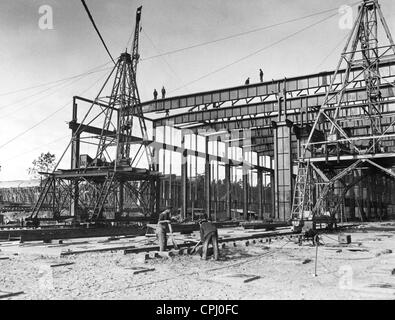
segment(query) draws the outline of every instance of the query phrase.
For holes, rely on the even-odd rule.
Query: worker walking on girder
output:
[[[155,88],[153,92],[154,100],[157,100],[158,93],[156,89]]]
[[[260,82],[263,82],[263,78],[264,74],[262,70],[263,69],[258,69],[260,70],[259,74],[260,78]]]
[[[167,230],[168,224],[171,218],[171,208],[169,207],[160,214],[159,213],[159,217],[156,232],[158,237],[159,243],[159,251],[166,251],[167,243]]]
[[[166,91],[163,85],[161,91],[162,95],[162,99],[166,98],[165,97]]]
[[[219,256],[218,239],[218,233],[217,229],[213,223],[209,221],[205,217],[199,222],[200,226],[200,231],[201,243],[203,244],[202,253],[202,259],[207,260],[208,247],[211,242],[213,249],[214,260],[218,260]]]

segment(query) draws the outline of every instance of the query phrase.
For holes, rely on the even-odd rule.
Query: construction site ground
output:
[[[145,252],[125,254],[121,247],[152,245],[156,241],[154,237],[140,237],[112,239],[97,238],[65,240],[62,244],[54,240],[50,245],[39,242],[21,243],[10,241],[0,242],[0,299],[184,299],[188,300],[205,299],[348,299],[395,299],[395,222],[363,223],[343,232],[352,236],[351,244],[339,245],[337,232],[321,234],[322,245],[318,246],[318,257],[316,265],[316,248],[310,241],[300,245],[286,234],[270,241],[247,241],[226,242],[224,248],[220,244],[220,261],[202,260],[199,255],[184,254],[171,257],[147,257]],[[219,238],[258,233],[263,230],[244,230],[240,227],[219,229]],[[198,231],[190,235],[175,234],[176,242],[181,244],[185,241],[198,238]],[[114,251],[92,252],[88,250],[115,248]],[[78,254],[60,255],[72,251],[88,251]]]

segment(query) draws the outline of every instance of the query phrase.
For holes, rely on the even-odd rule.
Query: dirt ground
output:
[[[205,299],[395,299],[395,245],[395,223],[371,223],[345,232],[352,236],[352,243],[347,246],[339,246],[336,232],[320,236],[323,244],[318,247],[317,271],[315,276],[315,263],[316,247],[307,242],[300,246],[285,236],[269,243],[257,243],[246,246],[244,241],[229,243],[222,249],[220,261],[209,260],[205,262],[195,255],[181,255],[170,258],[155,258],[144,261],[144,254],[130,254],[124,255],[123,251],[88,253],[60,257],[57,251],[43,250],[12,251],[5,243],[0,243],[0,297],[6,292],[24,292],[7,299]],[[156,270],[133,274],[139,268],[153,268]],[[73,264],[54,267],[50,265],[66,262]],[[368,230],[369,227],[379,227],[381,230]],[[220,230],[220,238],[224,231]]]

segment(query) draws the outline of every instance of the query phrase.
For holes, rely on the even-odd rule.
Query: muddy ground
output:
[[[4,299],[191,299],[384,299],[395,299],[395,223],[368,223],[358,228],[346,232],[352,236],[352,243],[347,246],[339,246],[336,233],[322,235],[321,239],[323,243],[318,249],[317,271],[315,276],[315,263],[316,247],[307,242],[300,246],[286,236],[273,241],[246,245],[244,241],[229,243],[222,249],[220,261],[204,261],[195,255],[181,255],[170,258],[155,258],[144,261],[144,254],[130,254],[124,255],[123,251],[88,253],[60,257],[58,253],[37,245],[44,250],[12,250],[9,243],[0,243],[0,298],[7,292],[24,292],[18,295]],[[143,268],[155,270],[132,274]],[[50,266],[67,262],[72,264],[59,266]],[[368,230],[373,226],[380,230]]]

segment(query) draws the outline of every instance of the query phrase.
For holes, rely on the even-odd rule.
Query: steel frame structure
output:
[[[154,155],[149,143],[146,123],[140,105],[140,99],[136,79],[137,66],[139,58],[138,49],[142,6],[136,10],[136,19],[132,49],[131,53],[125,52],[121,54],[101,88],[96,98],[92,101],[78,97],[74,97],[73,110],[73,117],[69,125],[72,130],[72,138],[65,152],[71,147],[71,170],[59,170],[56,166],[55,171],[48,175],[39,198],[31,215],[31,219],[37,220],[39,213],[50,194],[53,202],[52,209],[55,220],[60,218],[60,214],[66,203],[71,203],[70,213],[78,218],[93,221],[103,220],[105,211],[109,206],[115,213],[115,217],[119,217],[124,210],[125,197],[132,202],[147,216],[158,210],[155,191],[158,187],[159,176],[155,169],[153,161]],[[96,139],[96,155],[92,158],[85,156],[83,164],[80,157],[80,144],[87,140],[81,136],[86,133],[91,134],[90,138]],[[77,123],[77,100],[92,102],[81,123]],[[140,169],[136,167],[136,160],[139,153],[146,153],[148,164],[148,169]],[[141,132],[141,136],[133,136],[134,122],[137,118],[137,125]],[[102,96],[113,76],[110,96]],[[132,152],[131,145],[138,144],[139,148],[137,152]],[[92,117],[94,107],[100,107],[100,112]],[[96,121],[101,121],[101,128],[90,125]],[[85,197],[86,193],[90,193],[90,197]]]
[[[393,140],[394,135],[388,133],[394,130],[395,121],[383,121],[386,111],[382,100],[381,85],[384,80],[393,90],[394,84],[387,81],[380,75],[379,62],[391,56],[389,52],[395,54],[395,45],[377,0],[363,0],[358,9],[358,15],[345,45],[330,85],[318,114],[303,146],[303,152],[299,160],[298,173],[294,194],[292,210],[292,217],[295,227],[302,227],[305,220],[312,220],[314,229],[314,221],[320,217],[326,216],[333,221],[338,209],[333,204],[338,202],[334,190],[334,185],[352,172],[364,166],[373,167],[394,178],[395,173],[386,167],[394,165],[394,155],[388,152],[388,148],[381,143],[386,140]],[[347,129],[347,124],[351,119],[340,115],[346,109],[343,103],[346,91],[354,79],[361,76],[364,80],[365,86],[364,103],[359,106],[362,120],[367,129],[365,134],[356,134]],[[379,46],[378,35],[378,17],[379,17],[389,44],[385,46]],[[334,81],[343,63],[347,65],[340,87],[334,85]],[[351,76],[351,69],[356,66],[360,68],[359,73],[355,76]],[[329,161],[329,155],[336,157],[335,165]],[[317,153],[324,155],[324,161],[319,162]],[[315,196],[313,202],[311,195]]]
[[[338,182],[344,185],[346,176],[356,168],[374,167],[390,176],[395,157],[395,56],[388,53],[394,50],[393,42],[377,1],[364,0],[357,19],[338,66],[335,71],[328,71],[297,77],[287,78],[163,99],[140,102],[135,80],[138,57],[137,16],[133,54],[122,54],[110,75],[116,74],[110,98],[100,97],[102,90],[94,101],[75,96],[72,121],[68,124],[73,133],[71,170],[57,170],[53,175],[69,182],[68,195],[74,205],[74,213],[81,206],[86,205],[81,199],[80,185],[89,183],[98,193],[96,200],[87,206],[95,213],[90,218],[98,218],[106,200],[100,200],[100,194],[114,194],[114,203],[122,202],[126,180],[133,176],[135,180],[145,181],[142,185],[151,184],[151,191],[144,197],[158,209],[159,189],[159,149],[182,153],[183,160],[190,156],[205,158],[205,209],[207,214],[211,213],[210,161],[225,162],[226,189],[230,192],[230,169],[235,166],[243,166],[243,185],[248,186],[247,176],[252,169],[258,171],[258,181],[262,182],[262,172],[269,173],[273,194],[273,218],[283,220],[301,213],[317,203],[332,203],[331,188]],[[206,137],[206,150],[190,150],[183,145],[179,147],[170,143],[157,141],[155,132],[160,127],[169,125],[181,129],[182,135],[192,133],[205,135],[210,131],[226,133]],[[243,155],[248,151],[256,152],[260,156],[269,156],[274,164],[269,169],[259,164],[251,164],[245,158],[241,161],[229,160],[228,154],[232,141],[237,141],[243,150]],[[91,107],[99,107],[105,117],[100,128],[84,120],[77,122],[77,99],[92,103]],[[81,168],[79,144],[87,141],[82,134],[89,134],[99,140],[96,154],[89,168]],[[133,168],[137,155],[128,158],[131,144],[137,144],[147,151],[149,167],[147,171]],[[187,186],[188,161],[184,161],[181,169],[182,216],[185,217],[188,206],[186,194],[192,192]],[[390,41],[390,46],[380,47],[377,40],[377,14]],[[226,144],[225,155],[209,154],[207,143],[219,139]],[[295,202],[300,196],[295,192],[303,180],[310,186],[307,205]],[[357,145],[361,141],[373,141],[374,148],[367,152],[366,146],[360,153],[349,150],[348,145]],[[308,168],[309,178],[304,180],[297,176],[294,165],[299,163]],[[132,117],[138,118],[141,136],[136,136],[132,131]],[[145,123],[149,119],[153,124],[153,137],[148,138]],[[226,198],[227,217],[231,216],[231,196]],[[117,150],[115,160],[110,159],[107,153],[114,146]],[[56,189],[49,183],[47,194],[54,194]],[[338,133],[337,142],[327,139],[333,133]],[[115,211],[122,212],[122,205],[114,205]],[[328,199],[320,200],[319,194],[328,194]],[[248,214],[248,205],[243,205],[244,214]],[[363,43],[362,49],[357,49],[358,43]],[[152,207],[144,212],[156,212]],[[128,175],[127,179],[121,179],[120,175]],[[132,198],[136,198],[136,192],[131,192]],[[246,192],[243,197],[246,201],[249,196]],[[341,174],[346,167],[350,169]]]

